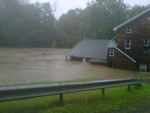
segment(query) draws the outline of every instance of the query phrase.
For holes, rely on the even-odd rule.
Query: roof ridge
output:
[[[148,9],[142,12],[128,20],[114,28],[112,29],[115,31],[116,31],[120,28],[129,23],[140,17],[146,13],[150,11],[150,8],[148,8]]]
[[[137,62],[131,57],[120,49],[116,47],[114,48],[116,49],[124,55],[135,63]]]

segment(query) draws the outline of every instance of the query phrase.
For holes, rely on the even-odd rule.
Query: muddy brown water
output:
[[[85,63],[77,61],[66,61],[66,57],[65,59],[66,54],[71,50],[67,49],[61,49],[41,48],[26,48],[22,49],[18,48],[0,48],[0,85],[5,85],[24,84],[37,83],[54,82],[70,80],[85,79],[97,80],[102,79],[114,79],[123,78],[136,77],[140,78],[141,74],[137,72],[114,69],[99,65],[93,65],[89,63]]]

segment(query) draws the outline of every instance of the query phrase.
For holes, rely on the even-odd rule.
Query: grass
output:
[[[106,89],[106,96],[103,97],[100,90],[87,91],[83,92],[69,94],[65,94],[64,97],[65,102],[64,106],[60,106],[58,102],[59,96],[50,96],[37,98],[22,100],[6,102],[1,102],[0,105],[0,113],[117,113],[128,113],[133,111],[131,110],[138,110],[140,104],[147,103],[143,107],[150,106],[150,102],[144,101],[145,100],[150,100],[150,85],[148,85],[144,84],[143,87],[140,87],[132,86],[130,92],[127,92],[127,86],[123,87],[114,88],[110,89]],[[147,108],[149,111],[147,112],[150,112],[149,107]],[[123,108],[123,112],[121,111]]]

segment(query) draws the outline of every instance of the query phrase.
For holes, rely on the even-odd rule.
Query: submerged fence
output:
[[[108,88],[123,86],[128,86],[128,91],[130,91],[130,86],[133,85],[141,85],[141,84],[140,80],[134,79],[115,79],[113,80],[103,80],[87,82],[68,83],[48,84],[33,85],[15,86],[6,86],[0,87],[0,102],[5,101],[15,100],[19,99],[23,99],[37,97],[52,95],[59,95],[59,101],[62,106],[64,102],[63,98],[63,94],[77,92],[85,91],[90,90],[102,89],[102,95],[105,95],[105,89]]]

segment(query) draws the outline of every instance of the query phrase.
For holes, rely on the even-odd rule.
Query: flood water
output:
[[[141,75],[137,72],[127,71],[109,68],[104,66],[98,65],[93,65],[89,63],[85,63],[77,61],[66,61],[65,57],[69,49],[60,49],[40,48],[27,48],[23,49],[13,48],[0,48],[0,85],[4,85],[25,84],[36,83],[53,82],[64,81],[68,80],[87,79],[106,79],[123,78],[134,77],[138,77]]]

